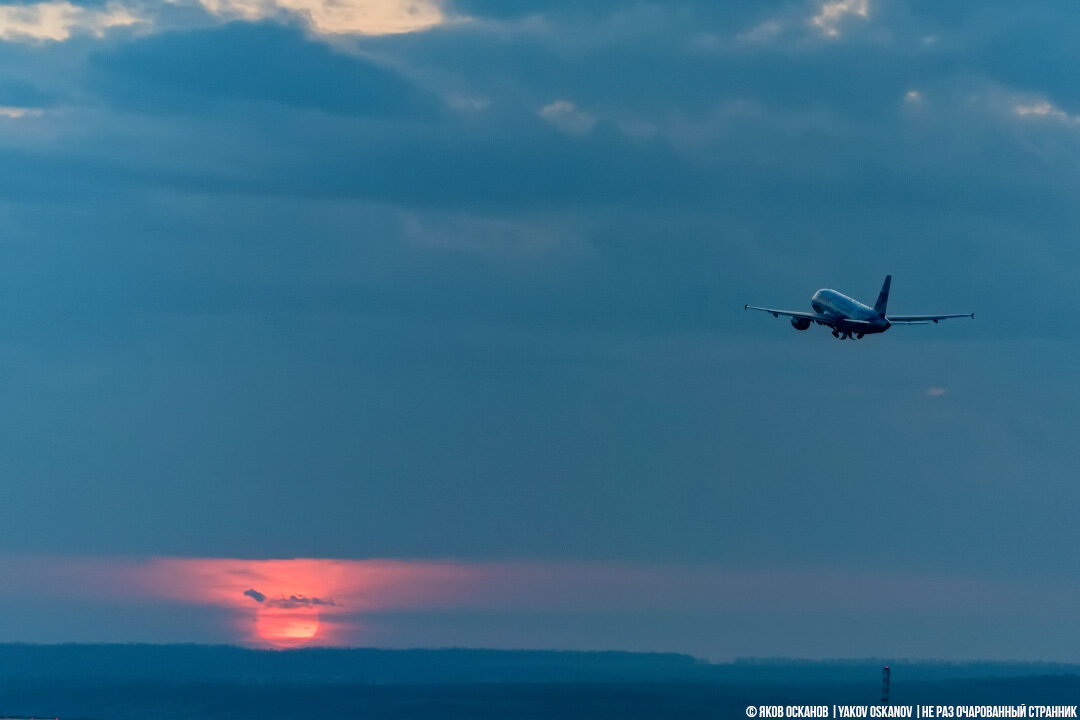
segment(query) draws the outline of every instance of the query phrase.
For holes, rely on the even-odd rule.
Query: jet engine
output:
[[[809,328],[811,324],[811,320],[807,318],[792,317],[790,321],[792,326],[797,330],[805,330]]]

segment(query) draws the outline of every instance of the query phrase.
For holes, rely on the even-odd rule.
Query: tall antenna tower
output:
[[[882,670],[882,688],[881,705],[889,705],[890,672],[889,666],[884,666]]]

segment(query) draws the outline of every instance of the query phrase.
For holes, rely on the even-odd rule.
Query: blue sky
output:
[[[673,609],[558,611],[556,620],[521,609],[469,618],[443,608],[411,630],[372,632],[372,643],[494,645],[690,650],[711,657],[770,654],[1069,659],[1080,630],[1051,596],[1075,591],[1078,395],[1075,324],[1080,127],[1072,3],[983,3],[968,8],[882,0],[696,3],[225,0],[117,3],[0,5],[0,359],[3,552],[12,557],[376,558],[713,568],[720,578],[757,572],[799,583],[850,581],[852,598],[873,578],[896,578],[934,594],[934,603],[803,608],[797,593],[714,612],[695,601],[692,620]],[[889,309],[903,313],[976,311],[976,320],[902,329],[852,344],[741,310],[744,302],[803,309],[820,286],[872,301],[886,272],[895,275]],[[162,642],[193,633],[154,610],[138,632],[113,619],[82,630],[50,610],[33,611],[0,639],[98,639],[97,631]],[[965,582],[1011,597],[973,618]],[[854,622],[873,629],[873,644],[840,637]],[[1016,602],[1027,587],[1044,599],[1030,608]]]

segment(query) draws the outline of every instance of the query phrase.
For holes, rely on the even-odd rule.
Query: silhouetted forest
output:
[[[206,646],[100,645],[0,645],[0,714],[76,718],[395,718],[689,718],[744,717],[747,704],[873,704],[880,698],[880,659],[813,662],[781,659],[709,664],[684,655],[660,654],[463,650],[314,649],[275,651]],[[892,661],[892,700],[898,704],[1075,704],[1080,696],[1080,668],[1069,665],[1006,663],[947,663]]]

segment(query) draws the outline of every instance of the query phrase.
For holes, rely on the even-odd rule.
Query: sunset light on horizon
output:
[[[738,652],[738,637],[706,629],[734,622],[802,622],[807,613],[826,619],[870,605],[887,615],[899,608],[914,608],[945,623],[964,614],[966,604],[991,598],[998,612],[1012,612],[1037,606],[1052,616],[1071,613],[1071,605],[1051,582],[1038,585],[1045,591],[1036,603],[1030,597],[1033,586],[1004,583],[979,576],[955,578],[931,572],[871,572],[837,568],[816,571],[780,566],[750,571],[713,564],[669,564],[613,562],[493,561],[309,558],[269,559],[168,557],[0,556],[0,574],[19,579],[19,585],[0,586],[0,609],[78,601],[82,613],[124,610],[128,630],[107,637],[115,643],[144,639],[137,620],[142,612],[154,617],[155,609],[186,608],[197,615],[153,636],[158,641],[185,641],[197,627],[207,641],[280,649],[314,646],[351,647],[368,646],[395,647],[460,645],[460,632],[471,632],[473,645],[492,647],[547,647],[555,641],[567,647],[622,649],[672,649],[711,658],[731,657]],[[622,623],[595,625],[595,618],[607,614],[634,620],[635,626],[661,633],[677,617],[701,629],[694,642],[622,640]],[[56,641],[69,642],[85,636],[59,636]],[[475,622],[483,618],[484,633],[477,633]]]

